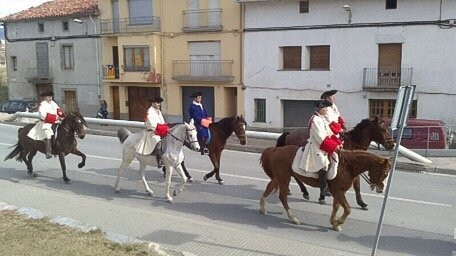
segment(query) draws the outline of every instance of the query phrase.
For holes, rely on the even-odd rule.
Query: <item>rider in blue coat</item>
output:
[[[209,117],[206,111],[203,107],[201,102],[202,102],[202,92],[195,92],[189,96],[194,99],[191,105],[190,104],[189,113],[190,117],[194,120],[195,126],[197,130],[197,135],[198,139],[201,149],[201,153],[202,155],[210,153],[207,148],[206,144],[208,141],[210,131],[209,131],[208,127],[204,127],[202,123],[202,119],[208,119],[212,121],[211,117]]]

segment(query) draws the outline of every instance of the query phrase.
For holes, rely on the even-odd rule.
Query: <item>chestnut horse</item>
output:
[[[366,151],[356,150],[354,151],[342,150],[338,152],[339,156],[339,163],[336,177],[328,182],[329,189],[334,199],[332,213],[330,218],[330,222],[336,231],[341,231],[341,225],[345,223],[351,209],[345,196],[346,191],[350,188],[355,178],[367,170],[369,178],[368,180],[372,190],[375,188],[377,193],[382,193],[384,188],[384,182],[390,170],[391,166],[389,159],[380,156]],[[267,186],[260,201],[260,213],[265,214],[266,197],[278,186],[279,190],[279,197],[287,213],[289,219],[296,224],[300,223],[299,219],[293,215],[288,205],[287,199],[289,191],[289,184],[292,176],[303,182],[313,187],[319,187],[319,180],[314,178],[304,177],[292,171],[292,163],[299,147],[291,145],[282,147],[270,147],[265,149],[261,156],[261,164],[265,172],[271,179]],[[344,210],[343,215],[337,220],[336,213],[341,205]]]
[[[349,150],[367,150],[371,142],[373,141],[389,150],[394,149],[394,141],[388,128],[384,121],[376,116],[374,119],[364,119],[358,124],[351,131],[341,134],[344,144],[343,148]],[[278,139],[276,146],[278,147],[288,145],[295,145],[304,147],[307,142],[308,136],[309,135],[307,130],[302,129],[293,133],[284,132]],[[353,186],[355,191],[357,204],[364,210],[368,209],[367,204],[362,199],[360,191],[360,177],[358,176],[354,179]],[[304,198],[309,199],[307,190],[302,182],[295,178],[296,181],[300,187]]]

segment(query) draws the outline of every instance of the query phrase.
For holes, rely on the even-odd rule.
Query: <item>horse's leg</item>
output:
[[[193,183],[193,179],[189,173],[185,166],[184,161],[182,161],[181,166],[185,175],[186,176],[188,180],[187,181],[191,183],[192,181]]]
[[[210,178],[216,173],[216,169],[218,165],[217,164],[214,153],[210,151],[209,153],[209,157],[213,165],[214,169],[210,172],[203,176],[203,180],[205,181]]]
[[[85,166],[86,156],[85,154],[81,152],[76,148],[74,148],[74,149],[71,153],[75,155],[79,156],[83,159],[82,160],[78,165],[78,168],[81,168]]]
[[[172,177],[173,170],[174,168],[165,161],[165,165],[167,170],[166,175],[166,179],[165,177],[166,183],[166,188],[165,195],[169,203],[172,203],[173,199],[170,194],[171,177]]]
[[[222,178],[221,180],[220,173],[220,164],[221,154],[222,152],[221,151],[216,154],[216,160],[217,164],[216,169],[216,179],[217,179],[219,184],[222,185],[224,181],[223,180]]]
[[[181,192],[184,190],[184,186],[187,181],[187,177],[184,172],[182,167],[180,163],[177,167],[177,173],[181,176],[182,180],[182,184],[180,188],[179,189],[180,193]]]
[[[37,153],[36,149],[35,151],[30,152],[27,158],[26,165],[27,163],[28,173],[29,175],[33,177],[36,177],[37,175],[34,171],[33,173],[33,168],[32,161],[34,157]]]
[[[361,197],[360,186],[360,176],[358,176],[354,179],[353,183],[353,187],[355,191],[357,204],[364,210],[368,210],[368,205],[365,203],[363,201]]]
[[[341,231],[342,229],[340,226],[345,223],[348,216],[351,212],[351,210],[350,206],[347,201],[345,196],[345,192],[339,191],[336,192],[337,196],[337,199],[341,206],[343,207],[344,211],[341,217],[338,219],[334,216],[335,219],[333,221],[333,226],[336,231]]]
[[[309,194],[304,184],[296,177],[294,177],[295,180],[299,186],[301,191],[303,194],[304,199],[308,200],[310,199]]]
[[[285,178],[279,178],[278,182],[279,184],[279,198],[283,205],[287,213],[289,220],[298,225],[300,224],[300,220],[293,214],[288,204],[287,200],[289,189],[289,185],[291,178],[292,177],[289,177]]]
[[[120,188],[119,185],[120,179],[123,174],[124,170],[128,167],[133,160],[135,156],[133,150],[131,150],[128,153],[126,149],[124,149],[123,154],[123,159],[121,164],[119,168],[118,168],[116,181],[114,186],[115,190],[115,192],[119,193],[120,192]]]
[[[146,192],[148,192],[152,197],[153,195],[153,190],[151,190],[146,179],[145,178],[145,172],[147,165],[148,164],[144,163],[140,158],[140,167],[139,171],[140,179],[143,183],[145,187]]]
[[[340,204],[338,198],[339,197],[334,197],[333,200],[333,208],[330,219],[330,222],[333,227],[334,230],[339,231],[341,230],[337,222],[337,212],[340,206]]]
[[[63,179],[66,184],[69,184],[70,183],[70,179],[67,177],[66,172],[65,155],[65,153],[61,152],[59,155],[59,160],[60,162],[63,175]]]
[[[266,207],[266,201],[267,197],[268,197],[275,187],[277,187],[277,179],[275,178],[273,178],[268,184],[264,192],[259,204],[260,204],[260,210],[259,210],[261,214],[266,214],[265,205]]]

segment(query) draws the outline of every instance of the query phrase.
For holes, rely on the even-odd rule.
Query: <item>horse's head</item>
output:
[[[200,151],[200,146],[198,142],[197,135],[196,127],[194,125],[194,121],[192,118],[191,121],[188,123],[184,122],[184,123],[186,127],[186,137],[185,141],[190,144],[192,150],[196,151]]]
[[[69,125],[76,134],[77,134],[80,139],[84,139],[84,138],[86,134],[87,123],[81,114],[77,111],[74,111],[70,113],[64,118],[68,120],[68,127]]]
[[[384,120],[376,116],[373,120],[370,120],[370,130],[372,141],[373,141],[383,146],[388,150],[390,150],[394,148],[394,140],[388,127],[385,123]]]
[[[246,132],[246,126],[247,124],[243,116],[243,115],[235,117],[232,124],[233,130],[233,131],[236,135],[238,138],[241,145],[245,145],[247,141]]]
[[[385,182],[391,168],[391,164],[389,160],[390,159],[384,158],[382,157],[379,164],[374,165],[369,169],[368,173],[370,184],[371,190],[377,189],[376,190],[377,193],[383,193],[384,188],[385,186]]]

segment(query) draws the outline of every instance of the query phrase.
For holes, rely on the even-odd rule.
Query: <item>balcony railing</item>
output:
[[[369,89],[396,89],[403,85],[411,85],[412,79],[413,68],[364,68],[363,81],[363,87]]]
[[[211,31],[220,31],[224,28],[221,23],[221,15],[222,9],[208,9],[206,10],[191,10],[183,12],[183,31],[186,32]]]
[[[120,77],[119,67],[114,65],[106,65],[104,66],[103,67],[103,79],[109,80],[113,80],[121,78]]]
[[[172,78],[177,81],[214,81],[225,82],[234,80],[234,77],[232,73],[233,64],[233,60],[213,60],[201,61],[179,60],[175,60],[173,63],[173,73]]]
[[[101,29],[101,34],[105,34],[128,33],[153,32],[159,32],[161,25],[160,18],[153,16],[146,17],[127,18],[115,19],[103,19],[100,21]]]
[[[33,83],[41,82],[44,83],[50,82],[54,79],[53,78],[49,71],[49,68],[28,68],[26,72],[26,73],[25,77],[28,82]]]

